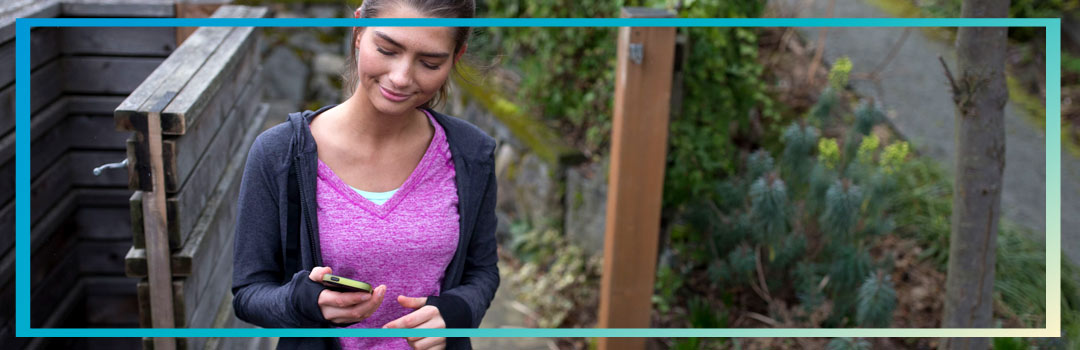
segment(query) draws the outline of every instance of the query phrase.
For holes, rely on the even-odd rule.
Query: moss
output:
[[[921,9],[908,0],[868,0],[868,3],[889,14],[895,17],[902,18],[920,18],[927,17]],[[952,27],[945,28],[937,27],[921,27],[920,29],[928,36],[943,41],[951,43],[955,40],[956,33],[956,29]]]
[[[454,75],[454,82],[473,98],[480,103],[499,120],[510,129],[510,131],[532,151],[543,160],[553,165],[566,165],[581,161],[584,157],[581,153],[567,145],[559,136],[556,131],[525,113],[520,107],[491,88],[470,82]],[[461,64],[461,68],[466,76],[476,76],[473,69],[467,65]]]

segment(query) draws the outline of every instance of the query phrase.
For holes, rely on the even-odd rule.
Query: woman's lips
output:
[[[391,101],[396,102],[400,102],[404,101],[409,98],[409,95],[404,94],[400,94],[392,92],[386,89],[379,85],[380,91],[385,98]]]

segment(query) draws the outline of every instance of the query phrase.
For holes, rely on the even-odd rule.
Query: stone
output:
[[[515,198],[514,205],[517,209],[516,211],[525,217],[533,228],[541,229],[550,227],[563,219],[563,200],[556,172],[554,171],[553,166],[531,153],[526,153],[516,167],[512,176]]]
[[[269,55],[265,58],[263,70],[265,85],[265,97],[269,100],[283,99],[300,106],[304,100],[309,73],[309,69],[300,58],[289,48],[280,46],[272,49]]]
[[[315,73],[320,74],[336,76],[340,76],[343,71],[345,63],[345,58],[341,55],[330,53],[316,53],[312,62],[312,66]]]
[[[607,178],[604,164],[600,161],[566,169],[566,204],[564,224],[565,234],[568,239],[584,248],[590,255],[603,252],[605,228],[607,196]]]

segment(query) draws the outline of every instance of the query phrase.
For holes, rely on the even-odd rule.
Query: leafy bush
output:
[[[678,216],[671,238],[677,256],[684,256],[689,269],[705,268],[710,281],[720,290],[740,289],[749,286],[766,300],[769,295],[795,294],[805,310],[813,310],[826,303],[832,306],[825,326],[889,327],[896,304],[896,291],[890,279],[890,262],[883,260],[875,261],[868,252],[874,238],[895,229],[896,178],[906,165],[907,147],[905,141],[886,145],[869,131],[882,120],[881,113],[869,105],[864,105],[851,116],[830,117],[840,110],[820,105],[812,109],[810,118],[831,117],[817,120],[798,120],[783,128],[781,160],[777,163],[769,152],[760,149],[746,157],[742,173],[719,180],[709,195],[701,195]],[[841,65],[830,73],[832,88],[824,92],[822,102],[837,106],[848,102],[839,92],[851,66]],[[811,123],[835,129],[831,124],[845,120],[854,120],[845,139],[823,138]]]

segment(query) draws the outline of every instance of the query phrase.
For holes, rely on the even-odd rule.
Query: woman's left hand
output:
[[[398,296],[397,302],[407,308],[416,310],[383,326],[383,328],[445,328],[446,326],[439,310],[435,306],[425,305],[427,297],[417,297],[417,298],[402,296]],[[430,337],[410,337],[406,339],[411,347],[415,349],[445,349],[445,344],[446,338],[440,337],[436,338]]]

